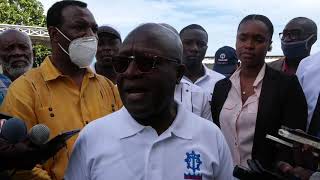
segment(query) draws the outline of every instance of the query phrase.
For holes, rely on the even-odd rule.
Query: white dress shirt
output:
[[[229,180],[233,179],[232,174],[233,169],[231,155],[222,133],[216,125],[190,112],[178,105],[178,110],[176,118],[170,127],[160,135],[150,126],[142,126],[134,120],[128,112],[125,107],[116,112],[92,122],[81,131],[73,150],[65,176],[65,180],[172,180],[194,179],[211,180]]]
[[[320,85],[319,87],[320,81],[320,74],[319,76],[320,68],[320,52],[319,52],[315,54],[307,57],[301,61],[298,67],[296,74],[304,92],[308,106],[308,123],[307,128],[309,128],[309,125],[313,115],[314,110],[316,106],[318,98],[320,91]]]
[[[212,121],[211,109],[210,102],[211,101],[210,97],[211,97],[209,93],[204,91],[202,88],[185,80],[186,79],[181,79],[180,83],[176,85],[174,97],[176,101],[181,103],[183,107],[184,107],[195,114],[199,116],[209,120]]]
[[[194,82],[194,84],[198,85],[199,86],[205,90],[203,91],[210,93],[210,100],[216,83],[216,82],[224,78],[225,78],[225,76],[208,68],[204,65],[203,65],[205,73],[205,74]],[[191,83],[193,83],[191,80],[185,76],[183,76],[184,79]]]
[[[219,117],[221,129],[225,137],[230,149],[233,159],[234,165],[240,165],[248,168],[247,160],[252,158],[252,150],[257,117],[259,101],[263,80],[265,73],[266,65],[263,65],[255,80],[253,84],[254,92],[246,101],[243,105],[242,100],[240,81],[240,77],[241,67],[237,69],[233,75],[230,78],[232,85],[227,98],[224,104]]]

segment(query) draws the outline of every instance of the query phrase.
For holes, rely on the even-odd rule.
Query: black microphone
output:
[[[34,126],[30,129],[29,133],[27,133],[27,128],[25,124],[22,120],[15,118],[11,118],[7,120],[0,120],[0,130],[1,128],[0,137],[0,154],[1,160],[0,167],[0,171],[3,169],[32,169],[37,163],[41,163],[43,158],[41,157],[44,152],[43,152],[42,148],[48,140],[50,135],[50,130],[46,125],[42,124],[38,124]]]
[[[16,118],[13,117],[6,120],[2,119],[1,121],[0,136],[1,137],[6,140],[11,144],[15,144],[23,140],[27,135],[27,128],[25,122],[17,118]]]
[[[22,141],[23,140],[27,137],[34,145],[40,145],[45,144],[48,140],[50,136],[50,130],[46,125],[42,124],[38,124],[34,126],[30,129],[28,135],[27,132],[27,128],[25,123],[21,120],[17,118],[10,118],[7,120],[3,119],[0,123],[0,137],[1,137],[6,140],[11,144],[15,144]]]

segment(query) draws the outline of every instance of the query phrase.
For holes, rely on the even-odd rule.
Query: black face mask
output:
[[[309,51],[308,44],[311,39],[314,35],[311,35],[310,37],[305,40],[293,42],[288,42],[281,41],[281,44],[282,50],[284,54],[287,59],[298,59],[300,60],[308,56],[310,52]]]

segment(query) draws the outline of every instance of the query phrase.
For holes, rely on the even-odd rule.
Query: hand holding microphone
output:
[[[44,144],[49,139],[50,131],[48,127],[42,124],[36,125],[30,129],[29,133],[27,133],[27,128],[24,122],[17,118],[10,118],[6,120],[1,118],[0,122],[0,159],[4,162],[0,164],[0,169],[31,169],[39,162],[39,153],[41,144]]]
[[[54,138],[48,142],[50,135],[50,129],[46,125],[42,124],[38,124],[34,126],[30,129],[29,133],[27,133],[27,128],[24,122],[17,118],[9,118],[8,120],[0,119],[0,157],[1,161],[0,166],[0,170],[7,169],[31,169],[37,164],[43,163],[56,154],[59,150],[65,146],[67,140],[74,135],[81,130],[70,131],[65,133],[62,133]]]

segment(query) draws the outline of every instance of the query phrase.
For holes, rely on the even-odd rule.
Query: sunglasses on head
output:
[[[118,73],[124,73],[127,69],[132,61],[134,61],[135,64],[139,71],[143,73],[148,73],[152,71],[154,69],[156,69],[159,62],[165,62],[165,61],[174,63],[178,63],[179,61],[178,59],[174,59],[160,56],[147,54],[142,54],[144,55],[124,56],[115,56],[112,58],[112,62],[114,70]]]

